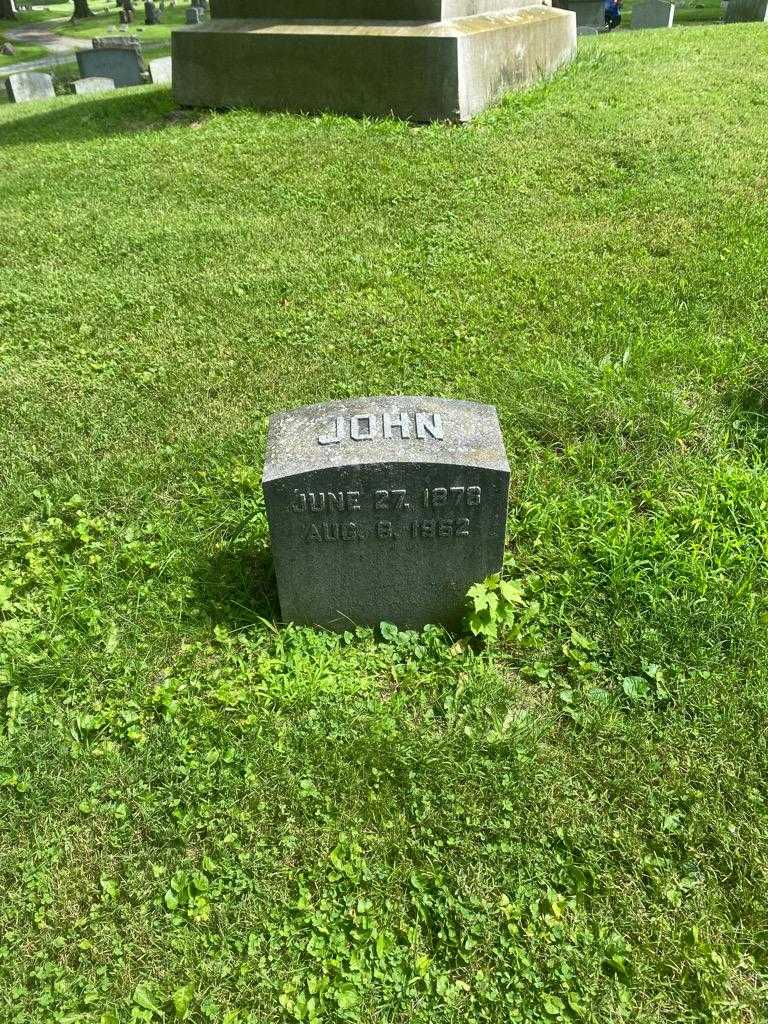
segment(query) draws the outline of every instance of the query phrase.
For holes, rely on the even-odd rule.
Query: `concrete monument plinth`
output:
[[[353,115],[396,116],[416,121],[467,120],[511,90],[522,88],[553,72],[573,57],[576,46],[576,24],[572,15],[531,0],[389,0],[236,0],[211,0],[211,23],[173,32],[174,96],[181,105],[219,107],[243,106],[300,112],[330,111]]]

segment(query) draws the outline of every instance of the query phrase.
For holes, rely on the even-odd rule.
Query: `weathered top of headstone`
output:
[[[185,16],[186,24],[194,25],[201,23],[201,9],[197,7],[190,7],[186,9]]]
[[[39,72],[27,71],[13,74],[6,79],[6,91],[11,102],[21,103],[34,100],[54,98],[55,94],[52,77],[48,74]]]
[[[386,620],[402,627],[417,628],[429,622],[459,625],[468,588],[502,566],[509,469],[495,408],[475,403],[424,397],[385,396],[331,402],[279,414],[271,417],[263,482],[283,619],[343,629],[354,623],[373,625]]]
[[[141,41],[135,36],[108,36],[104,37],[96,37],[92,39],[92,49],[121,49],[134,50],[141,56]]]

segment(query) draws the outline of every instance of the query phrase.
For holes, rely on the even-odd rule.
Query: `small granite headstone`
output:
[[[185,13],[185,21],[187,25],[195,25],[201,23],[201,10],[197,7],[188,7]]]
[[[671,28],[674,22],[675,10],[675,4],[664,2],[664,0],[642,0],[633,5],[631,12],[631,29]]]
[[[155,84],[172,84],[172,57],[156,58],[149,61],[150,81]]]
[[[13,45],[9,42],[5,42],[0,49],[0,54],[7,56],[13,56],[15,53],[15,49]]]
[[[503,556],[509,480],[509,468],[495,408],[464,401],[400,396],[352,399],[301,408],[271,416],[263,483],[283,620],[344,630],[355,624],[377,625],[384,620],[404,628],[419,628],[431,622],[457,628],[464,612],[465,594],[471,585],[500,570]]]
[[[55,98],[55,94],[52,77],[48,74],[39,72],[28,71],[11,74],[6,80],[6,90],[10,101],[17,103],[43,99]]]
[[[153,0],[145,0],[144,5],[145,21],[145,25],[151,26],[159,23],[159,14],[158,9]]]
[[[90,76],[73,82],[73,89],[75,93],[81,95],[115,90],[115,83],[113,79],[104,77]]]

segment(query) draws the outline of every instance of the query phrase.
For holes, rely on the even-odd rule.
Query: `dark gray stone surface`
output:
[[[631,29],[669,28],[673,26],[675,14],[675,4],[666,2],[662,0],[644,0],[633,4],[631,12]]]
[[[82,77],[105,77],[113,79],[116,87],[132,86],[141,84],[143,80],[144,63],[140,54],[133,47],[127,48],[117,45],[113,47],[102,47],[91,50],[79,50],[76,55],[79,69]]]
[[[6,81],[6,90],[10,101],[17,103],[54,98],[55,94],[52,77],[47,73],[28,71],[9,75]]]
[[[495,408],[474,403],[434,398],[394,396],[335,401],[277,414],[270,421],[263,485],[283,620],[344,630],[355,624],[377,625],[384,620],[405,628],[418,628],[430,622],[458,627],[464,610],[464,596],[472,584],[499,570],[502,564],[509,480],[509,469]]]
[[[593,27],[599,30],[605,26],[604,7],[604,0],[553,0],[553,6],[558,9],[571,11],[576,14],[577,28]]]
[[[187,25],[198,25],[201,21],[201,9],[197,7],[188,7],[185,13],[185,20]]]
[[[262,18],[283,19],[318,19],[372,21],[419,21],[434,22],[503,11],[519,5],[515,0],[212,0],[212,14],[214,18],[258,19]]]
[[[726,23],[734,23],[754,21],[761,22],[768,22],[768,0],[729,0],[726,11],[725,19]]]

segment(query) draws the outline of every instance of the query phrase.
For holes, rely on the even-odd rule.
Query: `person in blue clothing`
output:
[[[619,26],[621,22],[621,12],[622,0],[605,0],[604,11],[604,20],[608,30],[611,31]]]

